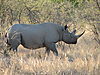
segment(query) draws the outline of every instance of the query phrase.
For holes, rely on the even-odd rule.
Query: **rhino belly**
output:
[[[35,36],[34,37],[31,36],[29,37],[29,34],[28,37],[27,36],[22,37],[21,42],[22,45],[23,45],[25,48],[28,48],[28,49],[37,49],[38,48],[44,47],[43,40],[41,40],[40,38],[36,38]],[[35,37],[35,38],[34,37]]]
[[[28,45],[23,45],[25,48],[30,49],[37,49],[45,46],[38,44],[31,44],[33,45],[26,44]]]

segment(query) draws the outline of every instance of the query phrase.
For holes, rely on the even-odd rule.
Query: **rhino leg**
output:
[[[17,52],[17,47],[20,45],[13,47],[12,48],[14,52]]]
[[[9,49],[11,51],[12,50],[16,52],[17,52],[17,47],[20,45],[16,40],[12,40],[13,45],[12,43],[11,46]]]
[[[21,44],[21,37],[20,33],[15,33],[12,38],[12,42],[11,47],[13,50],[14,51],[18,52],[17,51],[18,46]]]
[[[53,55],[58,56],[58,52],[56,48],[55,43],[48,43],[50,44],[46,44],[46,49],[47,47],[49,51],[47,52],[50,52],[50,50],[55,54]]]
[[[45,54],[46,52],[49,57],[50,49],[49,48],[46,48]]]

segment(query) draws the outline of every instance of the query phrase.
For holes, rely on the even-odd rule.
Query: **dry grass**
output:
[[[49,56],[47,56],[46,57],[44,48],[39,49],[35,50],[30,50],[26,49],[21,46],[19,46],[19,50],[18,53],[11,53],[10,56],[5,56],[2,54],[0,54],[0,75],[99,75],[100,71],[100,54],[99,45],[94,41],[93,41],[92,36],[90,41],[88,37],[92,35],[94,35],[89,33],[90,34],[86,33],[85,34],[79,41],[77,45],[65,45],[63,51],[62,47],[58,47],[59,55],[58,57],[54,56],[52,52],[51,52]],[[82,39],[85,38],[85,37],[87,36],[87,38],[86,39]],[[3,43],[0,40],[1,44]],[[2,46],[1,51],[3,48]],[[86,35],[88,34],[88,36]]]
[[[56,57],[51,53],[49,57],[45,57],[44,50],[42,49],[40,50],[33,51],[25,50],[21,51],[16,54],[12,54],[12,56],[8,57],[6,57],[2,55],[0,57],[0,75],[99,75],[100,71],[100,54],[96,55],[96,57],[94,57],[95,53],[99,52],[97,51],[99,50],[95,50],[92,54],[91,51],[87,53],[82,50],[81,49],[79,53],[82,55],[78,57],[76,56],[75,58],[74,54],[79,52],[75,51],[74,50],[73,55],[72,57],[69,50],[69,54],[66,55],[66,53],[61,51],[59,48],[59,55],[60,56]],[[73,61],[69,61],[69,59],[70,59],[73,58]]]
[[[4,27],[0,27],[0,75],[100,75],[100,46],[94,39],[94,37],[97,37],[92,33],[89,32],[92,31],[93,25],[97,25],[97,23],[99,28],[99,11],[97,11],[95,2],[85,3],[84,6],[80,6],[79,8],[72,8],[72,7],[71,3],[67,2],[66,2],[59,4],[46,2],[47,0],[42,4],[43,3],[39,1],[38,7],[37,5],[37,1],[35,4],[34,0],[29,0],[29,2],[26,1],[27,6],[29,6],[29,8],[34,7],[31,11],[32,12],[34,12],[34,14],[30,13],[30,10],[29,13],[24,5],[24,4],[19,5],[19,1],[17,2],[16,3],[16,0],[9,1],[3,1],[6,3],[1,4],[2,8],[2,14],[6,15],[4,16],[0,16],[3,17],[2,20],[4,19],[4,23],[2,26]],[[60,24],[65,25],[69,22],[70,24],[70,22],[74,23],[75,26],[78,31],[79,32],[85,29],[88,30],[82,38],[79,40],[77,45],[65,45],[64,48],[60,47],[58,47],[59,55],[58,57],[55,57],[51,51],[50,56],[47,56],[46,57],[44,48],[39,49],[34,51],[25,49],[21,47],[19,47],[19,49],[18,53],[14,54],[15,53],[11,53],[10,56],[4,56],[1,52],[6,48],[4,45],[3,39],[1,39],[1,37],[8,27],[9,24],[12,19],[13,23],[18,23],[16,20],[18,19],[19,21],[19,17],[15,15],[17,14],[21,14],[19,13],[22,12],[21,16],[20,17],[21,23],[30,23],[30,21],[32,21],[31,23],[34,24],[32,23],[53,22]],[[10,6],[13,13],[13,15],[8,9]],[[21,9],[25,9],[25,11],[23,13]],[[12,16],[13,16],[15,20],[13,22]],[[80,27],[83,27],[83,29],[80,29]],[[33,3],[32,5],[29,3]],[[4,11],[6,10],[8,10],[8,11]],[[32,15],[34,16],[29,16]]]

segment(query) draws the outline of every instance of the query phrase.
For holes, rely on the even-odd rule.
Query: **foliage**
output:
[[[62,25],[65,25],[70,22],[74,24],[73,27],[74,28],[86,27],[85,23],[86,24],[91,24],[89,25],[93,27],[97,27],[98,28],[94,28],[91,30],[98,32],[100,29],[98,26],[100,21],[99,20],[100,14],[99,16],[100,11],[99,8],[100,10],[99,1],[97,0],[0,0],[0,27],[1,25],[0,31],[5,30],[6,30],[7,27],[16,23],[29,23],[34,24],[34,23],[51,22],[58,23]],[[81,24],[83,25],[78,25]],[[95,29],[97,30],[92,30]]]
[[[100,21],[99,20],[100,14],[99,16],[100,11],[99,8],[100,6],[98,4],[100,3],[96,0],[0,0],[0,27],[1,25],[0,31],[3,30],[3,31],[7,29],[5,28],[16,23],[32,23],[32,24],[36,23],[49,22],[53,22],[58,23],[64,25],[65,25],[70,22],[74,24],[73,26],[74,26],[73,28],[85,27],[87,26],[83,24],[90,24],[90,26],[94,27],[98,27],[95,29],[100,30],[100,28],[98,26]],[[82,25],[77,25],[80,24],[81,24],[82,22]],[[95,30],[94,30],[94,31],[98,32]],[[94,26],[95,25],[97,26]]]

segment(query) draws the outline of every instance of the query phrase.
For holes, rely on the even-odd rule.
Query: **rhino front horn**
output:
[[[85,32],[86,31],[83,32],[79,35],[77,35],[77,38],[81,37]]]

